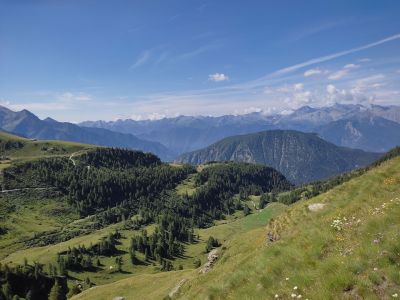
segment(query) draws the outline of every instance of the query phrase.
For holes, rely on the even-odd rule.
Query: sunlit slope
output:
[[[162,299],[172,291],[182,280],[186,282],[188,280],[196,277],[198,273],[198,269],[193,269],[193,258],[200,258],[204,264],[207,256],[204,252],[207,238],[210,236],[217,238],[226,247],[231,244],[233,240],[238,234],[248,232],[255,228],[259,228],[265,225],[268,220],[282,213],[288,207],[279,203],[273,203],[261,211],[255,212],[248,216],[243,218],[239,216],[237,219],[228,220],[219,222],[218,225],[203,229],[198,230],[200,242],[192,245],[187,245],[185,256],[174,261],[174,265],[182,264],[185,269],[181,271],[165,272],[154,274],[138,274],[137,268],[133,271],[135,275],[123,280],[109,284],[95,287],[78,295],[73,299],[112,299],[118,296],[123,296],[127,299]]]
[[[240,299],[272,299],[278,295],[278,299],[287,299],[301,296],[302,299],[391,299],[393,295],[400,295],[400,158],[395,158],[357,178],[315,198],[295,204],[265,228],[259,228],[245,235],[239,236],[225,252],[222,258],[213,271],[204,276],[199,276],[184,286],[180,295],[182,299],[217,299],[221,298]],[[267,243],[266,236],[269,232],[279,240]],[[309,205],[317,203],[325,204],[321,210],[321,205],[311,206],[315,211],[310,210]]]
[[[90,149],[96,146],[72,142],[60,141],[40,140],[28,139],[0,131],[0,170],[2,165],[5,167],[13,162],[30,160],[30,159],[70,155],[79,151]]]
[[[236,235],[230,240],[225,242],[220,250],[222,255],[212,270],[206,274],[200,275],[197,270],[171,272],[154,275],[136,276],[104,286],[100,286],[82,293],[75,299],[111,299],[118,296],[123,296],[127,299],[163,299],[181,282],[185,282],[173,298],[188,299],[363,299],[391,299],[400,293],[400,158],[394,158],[369,171],[363,175],[309,200],[296,203],[268,224]],[[268,232],[272,238],[273,242],[267,241]],[[253,214],[243,220],[257,215]]]

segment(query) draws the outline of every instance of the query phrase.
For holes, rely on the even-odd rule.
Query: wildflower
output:
[[[277,294],[275,294],[275,298],[278,298],[280,296]]]
[[[297,295],[293,293],[291,295],[292,298],[296,298]]]
[[[376,267],[372,270],[377,271],[379,269]]]
[[[302,297],[303,296],[299,294],[297,297],[297,299],[301,299]]]
[[[336,219],[334,219],[331,224],[331,228],[332,226],[335,230],[339,231],[343,230],[342,229],[343,224],[340,218]]]
[[[393,298],[397,298],[398,296],[398,294],[396,293],[392,295]]]
[[[296,286],[292,289],[297,290],[299,288]]]
[[[289,277],[285,277],[287,278],[284,280],[288,281],[289,279]]]

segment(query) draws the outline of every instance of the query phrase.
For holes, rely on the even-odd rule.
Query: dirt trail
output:
[[[75,167],[76,165],[76,163],[74,159],[73,158],[74,154],[78,153],[76,152],[72,153],[69,157],[69,160],[72,162]]]
[[[15,189],[1,190],[0,193],[8,193],[21,191],[28,190],[44,190],[53,189],[56,187],[34,187],[32,188],[21,188]]]
[[[171,298],[172,298],[178,293],[180,289],[185,283],[186,281],[187,283],[188,279],[182,279],[170,292],[168,296]]]

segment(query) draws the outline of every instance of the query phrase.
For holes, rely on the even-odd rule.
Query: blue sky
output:
[[[339,0],[333,1],[190,1],[122,1],[56,0],[46,1],[0,0],[0,104],[15,110],[27,108],[42,118],[49,116],[59,120],[77,122],[85,120],[128,118],[142,119],[181,115],[210,115],[239,114],[255,111],[270,113],[288,111],[304,105],[321,106],[335,103],[400,104],[400,1]]]

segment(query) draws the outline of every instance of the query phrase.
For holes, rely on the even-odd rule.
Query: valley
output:
[[[233,238],[226,241],[221,249],[220,258],[211,272],[202,275],[196,270],[173,271],[169,274],[139,275],[100,287],[91,288],[73,299],[108,299],[119,296],[129,299],[163,299],[176,285],[181,286],[173,298],[180,299],[228,298],[275,299],[303,298],[308,299],[352,299],[356,298],[377,299],[391,299],[397,294],[400,286],[398,267],[400,257],[398,253],[400,200],[399,177],[398,169],[400,162],[399,157],[394,157],[364,174],[317,197],[302,201],[282,210],[280,214],[272,219],[263,217],[263,221],[255,228],[250,227],[244,232],[237,232]],[[272,232],[278,239],[272,242],[266,238],[268,232]],[[238,222],[252,221],[251,219],[262,215],[252,214]],[[312,205],[321,204],[317,210],[311,210]],[[274,207],[270,205],[263,212]]]
[[[290,188],[291,184],[281,175],[271,168],[241,163],[221,163],[205,165],[196,169],[188,165],[164,164],[156,156],[139,152],[74,144],[72,148],[68,148],[69,143],[45,141],[32,141],[4,134],[2,143],[7,144],[8,166],[3,169],[0,220],[1,235],[0,248],[1,265],[11,268],[23,268],[27,273],[30,268],[39,268],[43,275],[69,288],[70,296],[91,287],[110,283],[139,274],[149,274],[177,270],[191,270],[204,263],[209,248],[221,245],[237,233],[258,226],[285,209],[285,205],[276,203],[267,209],[260,205],[261,194],[265,192],[278,192]],[[35,294],[37,287],[33,284],[29,287],[10,286],[14,293],[22,297],[29,292]],[[63,154],[50,155],[36,145],[57,146],[62,148]],[[249,220],[243,217],[254,213],[254,217]],[[216,239],[210,245],[210,239]],[[236,178],[239,173],[242,177]]]
[[[156,0],[152,1],[81,1],[61,0],[15,1],[0,0],[0,300],[400,300],[400,1],[271,1]]]
[[[295,187],[274,169],[260,165],[236,162],[210,162],[194,167],[188,165],[162,163],[156,156],[136,151],[98,147],[81,144],[30,140],[3,133],[1,139],[8,160],[2,171],[2,184],[0,220],[0,276],[6,267],[9,271],[37,269],[46,280],[56,280],[73,299],[108,299],[118,297],[126,299],[161,299],[167,296],[188,299],[207,297],[225,298],[228,294],[235,298],[247,295],[257,298],[260,293],[276,293],[284,298],[289,296],[284,284],[272,290],[271,283],[283,280],[272,276],[289,276],[305,295],[319,275],[309,275],[304,268],[311,264],[308,251],[319,257],[319,264],[313,266],[323,272],[328,265],[337,263],[336,255],[349,256],[343,242],[353,234],[353,223],[362,217],[369,220],[368,211],[373,213],[380,202],[390,205],[390,213],[372,223],[376,224],[392,222],[397,209],[396,190],[397,184],[398,148],[368,167],[337,176],[325,181],[318,181]],[[357,281],[346,282],[346,276],[342,282],[332,283],[335,288],[322,288],[341,295],[349,283],[354,293],[369,295],[373,287],[359,289]],[[396,289],[396,277],[391,264],[383,261],[385,268],[388,294]],[[37,293],[34,281],[28,287],[21,287],[11,282],[11,289],[22,297],[27,293]],[[298,274],[293,274],[287,269],[286,260],[299,263],[296,258],[303,255]],[[388,230],[388,249],[395,246],[390,242],[398,224],[394,221],[393,228]],[[343,237],[341,228],[335,236],[335,223],[350,227]],[[210,251],[216,251],[216,261],[205,268]],[[384,197],[374,198],[378,184],[383,188]],[[361,201],[373,201],[368,205],[372,210],[360,209]],[[360,242],[367,242],[364,231],[360,231]],[[361,252],[353,252],[361,257],[372,254]],[[312,203],[317,203],[315,211],[308,208]],[[261,271],[264,264],[275,266]],[[322,255],[326,246],[330,251]],[[357,212],[357,216],[349,215],[352,211]],[[367,286],[377,283],[366,281]],[[248,283],[245,278],[255,278]],[[298,232],[297,225],[304,229]]]

